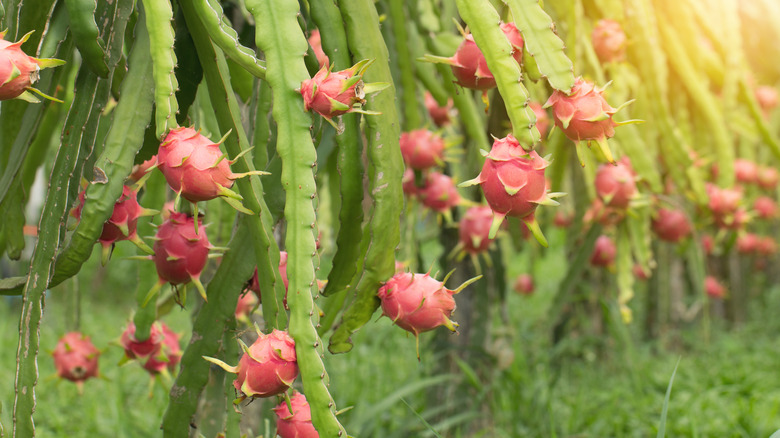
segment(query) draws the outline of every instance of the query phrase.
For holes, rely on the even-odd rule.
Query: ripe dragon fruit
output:
[[[531,108],[535,115],[536,119],[536,127],[540,134],[543,139],[548,132],[550,120],[546,110],[542,106],[539,102],[529,102],[528,106]]]
[[[417,189],[417,194],[422,204],[431,209],[439,213],[448,214],[450,209],[456,206],[461,202],[461,198],[454,183],[450,177],[438,172],[431,172],[426,175],[424,186]]]
[[[427,274],[418,274],[403,272],[394,275],[378,290],[377,295],[381,301],[383,315],[389,317],[396,325],[416,336],[418,344],[418,359],[419,357],[419,334],[441,326],[447,327],[450,331],[455,332],[458,324],[449,319],[456,306],[453,295],[481,277],[476,277],[467,281],[455,290],[448,290],[443,283]]]
[[[460,184],[462,186],[480,184],[486,200],[493,212],[493,220],[488,238],[495,238],[498,229],[506,216],[513,216],[521,219],[536,238],[544,246],[548,245],[535,218],[534,213],[538,205],[559,205],[550,198],[562,194],[547,194],[545,175],[545,168],[550,164],[534,151],[526,152],[515,138],[510,134],[502,139],[495,139],[490,152],[486,154],[486,159],[481,172],[476,178]]]
[[[147,296],[147,303],[166,281],[175,285],[193,282],[204,300],[207,300],[205,290],[200,280],[200,275],[208,260],[209,251],[212,247],[208,240],[205,230],[201,224],[197,232],[195,228],[195,218],[184,213],[173,212],[169,218],[160,225],[155,236],[154,254],[151,258],[155,264],[159,278],[157,283]],[[199,216],[198,222],[202,221]]]
[[[80,389],[84,381],[90,378],[98,376],[98,359],[100,355],[100,351],[93,345],[89,337],[77,332],[68,332],[58,342],[52,354],[54,361],[56,372],[59,377],[76,383]]]
[[[760,237],[753,233],[744,233],[737,238],[737,249],[739,253],[744,254],[750,254],[757,251],[759,244]]]
[[[776,169],[772,167],[759,166],[757,181],[760,187],[767,190],[774,190],[777,186],[780,179],[780,175]]]
[[[758,176],[758,168],[757,164],[749,160],[743,159],[736,159],[734,162],[734,168],[735,176],[737,181],[742,183],[749,184],[756,183]]]
[[[319,438],[319,435],[312,423],[310,407],[303,393],[295,392],[290,398],[291,411],[286,401],[279,403],[273,410],[277,417],[276,423],[277,433],[281,438]]]
[[[591,35],[592,43],[597,56],[602,63],[617,62],[624,60],[627,41],[626,36],[620,24],[614,20],[604,19],[600,19],[597,23]]]
[[[457,83],[466,88],[485,91],[496,87],[496,81],[489,69],[483,53],[477,45],[472,35],[467,33],[452,58],[445,58],[440,61],[450,64],[453,73],[457,80]],[[524,41],[520,32],[514,23],[502,23],[500,27],[512,46],[512,56],[520,65],[522,58]]]
[[[258,338],[249,348],[239,340],[244,353],[237,366],[231,366],[218,359],[203,356],[206,360],[219,366],[228,372],[238,374],[233,383],[234,387],[241,393],[238,402],[248,397],[269,397],[285,392],[296,378],[299,371],[294,341],[287,332],[274,329],[271,334],[258,333]]]
[[[534,293],[535,287],[532,275],[526,274],[522,274],[517,277],[513,287],[515,292],[524,295],[530,295]]]
[[[726,293],[726,289],[715,277],[711,276],[706,276],[705,281],[705,291],[709,297],[716,299],[721,299],[725,297]]]
[[[766,196],[759,196],[754,202],[753,206],[759,217],[763,219],[772,219],[777,217],[778,209],[777,203],[771,198]]]
[[[6,31],[1,31],[0,36],[0,101],[17,98],[34,103],[40,102],[31,92],[48,99],[62,103],[62,101],[46,95],[31,86],[39,79],[39,73],[41,69],[63,65],[65,61],[56,59],[34,58],[27,55],[21,50],[21,46],[27,41],[32,31],[23,36],[19,41],[13,43],[5,40]]]
[[[365,102],[365,94],[369,92],[370,87],[362,81],[363,74],[373,61],[363,60],[348,69],[334,72],[326,63],[313,77],[302,82],[300,92],[303,97],[305,111],[313,110],[321,115],[328,121],[334,117],[351,112],[358,112],[366,114],[376,114],[362,110],[358,107]]]
[[[596,222],[604,226],[612,226],[621,222],[625,217],[627,213],[627,209],[614,207],[606,206],[602,200],[598,197],[593,199],[590,207],[585,213],[583,217],[583,222],[587,223]]]
[[[767,257],[772,255],[777,252],[777,244],[773,238],[769,236],[761,236],[758,241],[756,246],[756,250],[759,254]]]
[[[451,123],[450,114],[453,107],[453,102],[452,97],[448,99],[446,106],[440,106],[431,93],[426,91],[424,98],[424,102],[430,116],[436,126],[441,127]]]
[[[728,227],[737,222],[737,215],[743,216],[744,212],[739,213],[739,206],[742,195],[741,191],[737,189],[727,189],[718,187],[713,184],[707,184],[706,189],[709,199],[708,205],[717,225],[724,227]]]
[[[486,252],[493,240],[489,238],[489,233],[492,221],[492,210],[487,206],[476,206],[468,209],[460,221],[459,226],[459,242],[457,247],[462,248],[467,253],[473,255]]]
[[[608,104],[603,96],[603,90],[579,77],[568,94],[556,89],[545,104],[544,108],[552,107],[553,117],[556,126],[562,129],[566,136],[574,142],[586,141],[590,147],[590,142],[596,142],[605,159],[610,163],[616,163],[607,143],[607,139],[613,137],[615,127],[629,122],[616,123],[613,119],[613,115],[623,107],[613,108]],[[584,161],[580,155],[580,162],[584,167]],[[577,148],[578,155],[582,152]],[[631,102],[627,102],[624,106]]]
[[[314,29],[309,36],[308,41],[317,59],[319,66],[321,67],[329,64],[329,58],[324,52],[322,47],[320,30]]]
[[[250,293],[249,289],[239,295],[234,315],[236,320],[245,322],[246,323],[251,323],[250,316],[253,311],[261,301],[255,293]]]
[[[137,192],[130,187],[125,185],[122,194],[115,204],[111,217],[104,224],[101,235],[98,240],[103,247],[102,258],[103,266],[108,262],[113,244],[118,241],[129,240],[141,249],[150,254],[154,253],[137,233],[137,222],[140,217],[154,215],[156,211],[143,208],[137,203]],[[79,221],[86,199],[86,191],[80,191],[78,198],[80,203],[71,213]]]
[[[150,173],[152,169],[156,167],[157,163],[157,155],[154,155],[149,159],[139,164],[134,165],[131,173],[128,179],[135,182],[141,181],[144,177]]]
[[[644,281],[649,279],[651,274],[648,269],[647,271],[643,268],[641,264],[637,263],[633,265],[632,271],[633,273],[635,278],[639,280]]]
[[[634,172],[630,165],[630,161],[626,159],[616,163],[615,165],[602,165],[598,168],[595,179],[595,186],[597,194],[605,204],[607,206],[619,208],[627,208],[631,200],[637,196],[637,191]]]
[[[692,233],[692,229],[691,224],[683,211],[678,210],[661,208],[657,211],[657,215],[652,221],[652,229],[658,236],[662,240],[669,242],[675,243],[680,241]]]
[[[615,245],[611,238],[605,235],[601,235],[596,240],[592,254],[591,253],[590,263],[595,266],[605,267],[609,267],[613,265],[616,256],[617,250]]]
[[[420,129],[402,133],[400,139],[400,148],[404,161],[410,169],[423,170],[435,166],[443,166],[443,154],[445,147],[444,139],[440,136],[426,129]]]
[[[222,153],[219,147],[223,140],[217,143],[212,142],[198,131],[188,127],[179,127],[170,131],[158,149],[157,160],[157,167],[163,174],[170,187],[182,197],[192,202],[206,201],[219,197],[224,197],[230,205],[238,210],[248,214],[254,214],[240,204],[241,196],[230,189],[235,179],[250,175],[260,175],[268,173],[259,171],[236,174],[230,170],[230,166],[234,161],[227,160],[226,155]]]
[[[158,348],[156,352],[147,358],[142,367],[153,376],[162,373],[169,372],[173,372],[176,366],[181,361],[182,352],[179,341],[180,336],[174,332],[164,323],[160,323],[162,330],[162,342],[158,344]]]
[[[756,88],[754,93],[757,101],[759,105],[763,111],[765,116],[768,117],[770,112],[778,105],[778,94],[777,90],[773,87],[764,85]]]
[[[404,194],[411,197],[417,196],[418,192],[418,188],[415,181],[415,173],[411,168],[407,168],[404,173],[402,179],[402,189]]]
[[[134,323],[130,322],[122,334],[120,340],[120,345],[124,348],[126,359],[146,359],[158,353],[164,337],[165,336],[162,322],[157,321],[153,323],[150,329],[150,335],[146,340],[138,341],[135,336],[136,328]]]

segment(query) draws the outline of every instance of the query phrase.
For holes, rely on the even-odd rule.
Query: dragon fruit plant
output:
[[[204,356],[206,360],[219,366],[228,372],[238,374],[233,383],[236,390],[240,392],[240,396],[234,403],[238,404],[246,398],[269,397],[285,392],[296,378],[299,372],[294,341],[287,332],[274,329],[269,335],[258,331],[258,339],[249,347],[239,340],[241,346],[244,352],[237,366],[231,366],[218,359]]]
[[[289,407],[286,400],[278,404],[273,410],[277,418],[276,422],[277,434],[282,438],[319,438],[319,435],[312,423],[310,407],[304,394],[295,391],[289,399]]]
[[[47,95],[31,86],[38,81],[40,69],[55,67],[65,64],[63,60],[45,58],[41,59],[28,56],[21,50],[21,46],[27,41],[33,31],[26,33],[19,41],[11,42],[5,40],[6,31],[1,31],[0,36],[0,100],[19,99],[35,103],[40,102],[33,94],[61,103],[62,101]]]
[[[538,205],[559,205],[551,198],[563,195],[559,193],[548,193],[544,169],[550,164],[534,151],[527,152],[510,133],[504,139],[495,139],[490,152],[486,154],[486,159],[481,172],[476,178],[460,184],[460,186],[480,185],[486,200],[493,212],[493,219],[488,237],[495,238],[498,229],[506,216],[513,216],[522,220],[535,237],[543,246],[547,246],[547,242],[535,218],[534,213]]]
[[[89,337],[79,332],[68,332],[58,342],[52,354],[57,375],[59,377],[77,383],[80,392],[85,380],[98,376],[98,360],[101,352],[94,346]]]

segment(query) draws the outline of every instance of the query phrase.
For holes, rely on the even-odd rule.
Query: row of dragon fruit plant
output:
[[[373,2],[368,0],[249,1],[223,6],[217,0],[47,1],[35,7],[4,1],[0,121],[3,136],[0,245],[12,260],[22,257],[26,202],[37,169],[54,153],[34,251],[15,277],[2,279],[3,293],[23,295],[13,424],[15,437],[32,435],[40,326],[45,292],[77,274],[98,242],[108,265],[113,246],[126,239],[139,246],[139,265],[138,306],[121,338],[127,354],[154,375],[177,372],[162,425],[166,436],[188,435],[213,363],[239,375],[232,384],[239,399],[278,396],[279,435],[344,437],[322,355],[351,351],[351,337],[379,309],[418,340],[420,333],[443,325],[455,332],[455,293],[459,292],[459,321],[485,327],[468,342],[483,346],[492,320],[472,315],[501,307],[507,288],[529,293],[540,278],[505,279],[507,251],[546,246],[545,229],[564,226],[571,260],[550,315],[563,321],[579,279],[607,268],[607,298],[616,302],[624,321],[631,324],[634,290],[650,277],[645,309],[649,326],[666,317],[656,307],[670,298],[691,304],[694,318],[710,299],[739,303],[749,295],[735,279],[743,269],[762,270],[775,250],[772,234],[778,172],[769,164],[780,152],[772,121],[776,95],[777,66],[761,65],[744,47],[778,50],[763,43],[777,33],[780,11],[768,0],[740,8],[735,0],[722,0],[723,10],[706,9],[693,0],[598,0],[543,5],[534,0]],[[54,353],[60,375],[80,383],[96,374],[98,354],[83,334],[67,334]],[[189,286],[203,298],[186,349],[160,320],[173,301],[184,307]],[[237,309],[257,307],[258,339],[240,352],[235,335]],[[418,243],[438,239],[445,249],[437,265],[453,276],[439,281],[423,262]],[[758,254],[754,261],[719,279],[727,260],[737,254]],[[683,263],[686,291],[670,291],[667,285],[681,283],[669,265]],[[727,308],[732,319],[745,318],[743,303]],[[212,278],[200,278],[210,259],[219,264]],[[329,272],[320,272],[320,256],[333,262]],[[300,393],[287,391],[300,373]],[[716,29],[737,29],[725,40]],[[495,238],[512,243],[498,249]],[[765,37],[742,41],[742,34]]]

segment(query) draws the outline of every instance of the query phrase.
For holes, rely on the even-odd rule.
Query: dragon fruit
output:
[[[438,172],[428,173],[423,187],[417,189],[417,194],[422,204],[436,212],[446,214],[449,210],[457,205],[461,202],[461,198],[454,183],[450,177]]]
[[[451,123],[450,114],[453,107],[453,102],[452,98],[449,98],[446,106],[440,106],[436,100],[430,92],[426,92],[424,98],[424,102],[430,116],[436,126],[441,127]]]
[[[234,314],[236,320],[250,323],[250,315],[260,302],[261,301],[255,293],[249,293],[249,290],[245,290],[238,298],[236,308]]]
[[[691,225],[684,212],[678,210],[662,208],[658,210],[656,217],[652,221],[652,226],[653,230],[661,240],[674,243],[678,242],[689,235],[692,231]]]
[[[759,244],[760,237],[753,233],[744,233],[737,238],[737,249],[739,253],[746,254],[750,254],[757,251]]]
[[[550,164],[534,151],[526,152],[515,138],[510,134],[502,139],[495,139],[490,152],[486,155],[486,159],[481,172],[476,178],[460,184],[462,186],[480,184],[486,200],[493,212],[493,219],[488,238],[495,238],[497,231],[506,216],[513,216],[522,220],[541,244],[548,246],[535,218],[534,213],[538,205],[559,205],[550,198],[561,194],[547,194],[545,175],[545,168]]]
[[[155,353],[149,356],[143,364],[143,368],[153,376],[161,373],[172,372],[181,359],[182,353],[179,341],[180,336],[174,332],[164,323],[160,323],[162,334],[161,340]]]
[[[711,276],[706,276],[705,281],[705,291],[709,297],[716,299],[720,299],[725,297],[726,293],[726,289],[715,277]]]
[[[586,141],[590,145],[591,140],[597,143],[601,152],[607,161],[614,164],[614,159],[607,143],[607,139],[614,136],[614,128],[620,124],[613,120],[613,115],[621,108],[613,108],[608,104],[603,96],[603,90],[579,77],[568,94],[556,89],[545,104],[544,108],[552,107],[553,119],[556,126],[562,129],[566,136],[574,142]],[[580,161],[583,166],[584,164],[581,156]],[[581,149],[577,148],[578,155]]]
[[[122,334],[120,340],[120,345],[124,348],[126,359],[146,359],[158,353],[161,347],[165,334],[162,321],[153,323],[150,329],[150,335],[146,340],[138,341],[135,336],[136,328],[134,323],[130,322]]]
[[[440,60],[450,65],[458,84],[466,88],[485,91],[496,87],[496,81],[489,69],[483,53],[477,45],[472,35],[467,33],[452,58],[447,58]],[[500,27],[512,46],[512,56],[520,65],[522,58],[524,41],[520,32],[514,23],[502,23]]]
[[[637,197],[637,191],[634,172],[630,165],[630,161],[626,160],[622,160],[614,165],[602,165],[598,168],[595,179],[595,186],[597,194],[607,206],[619,208],[627,208],[632,198]]]
[[[758,168],[757,164],[749,160],[743,159],[736,159],[734,163],[734,168],[735,176],[737,181],[742,183],[749,184],[756,183],[758,176]]]
[[[625,218],[627,210],[623,208],[605,206],[604,202],[598,197],[592,201],[591,205],[584,215],[582,220],[586,223],[596,222],[604,226],[610,226],[618,224]]]
[[[290,404],[292,413],[285,400],[279,403],[273,410],[277,417],[276,426],[278,435],[282,438],[319,438],[319,435],[312,423],[310,408],[305,396],[302,393],[296,392],[290,397]]]
[[[486,206],[476,206],[468,209],[459,223],[459,246],[469,254],[477,254],[486,252],[493,240],[488,237],[492,221],[492,210]]]
[[[520,294],[526,295],[530,295],[534,293],[535,287],[532,275],[526,274],[520,274],[517,278],[514,284],[514,291]]]
[[[612,266],[616,256],[617,250],[615,245],[611,238],[605,235],[601,235],[596,240],[592,254],[591,253],[590,263],[595,266],[606,267]]]
[[[778,94],[777,90],[773,87],[764,85],[765,86],[760,86],[755,89],[755,97],[758,103],[766,116],[768,117],[769,113],[778,105]]]
[[[402,189],[404,194],[411,197],[417,196],[418,192],[418,188],[415,181],[415,173],[411,168],[407,168],[404,173],[402,179]]]
[[[761,255],[766,256],[770,256],[777,252],[777,244],[773,238],[769,236],[761,236],[758,240],[756,247],[756,251]]]
[[[230,166],[234,161],[226,160],[226,155],[222,153],[219,147],[222,141],[214,143],[195,129],[187,127],[180,127],[170,131],[158,149],[157,160],[157,167],[163,174],[170,187],[182,197],[192,202],[206,201],[222,196],[235,208],[249,214],[253,213],[234,202],[242,199],[240,195],[231,190],[234,180],[245,176],[266,174],[266,172],[255,171],[239,174],[232,173]]]
[[[573,215],[565,213],[561,211],[557,211],[554,217],[553,222],[556,227],[563,228],[567,228],[572,224],[573,220]]]
[[[56,372],[59,377],[77,383],[80,388],[84,381],[90,378],[98,376],[98,359],[100,355],[100,351],[93,345],[89,337],[77,332],[68,332],[58,342],[52,354],[54,361]]]
[[[322,47],[320,30],[314,29],[309,36],[308,41],[317,59],[320,68],[329,64],[329,58],[324,52]]]
[[[718,187],[713,184],[707,184],[706,189],[710,199],[708,205],[711,212],[716,216],[722,216],[734,214],[737,211],[742,195],[741,191],[737,189],[726,189]]]
[[[614,62],[618,62],[623,60],[625,56],[625,50],[627,41],[626,36],[620,24],[614,20],[604,19],[600,19],[597,23],[591,35],[592,43],[597,56],[602,63]]]
[[[423,170],[435,166],[439,166],[443,165],[443,153],[445,148],[445,144],[442,137],[426,129],[420,129],[402,133],[400,139],[400,148],[404,161],[410,169]]]
[[[196,232],[194,217],[181,213],[173,212],[169,218],[159,227],[155,236],[154,253],[151,257],[155,264],[159,278],[157,284],[148,295],[147,302],[165,282],[173,284],[185,284],[191,282],[195,285],[202,297],[206,301],[206,292],[200,280],[200,275],[208,260],[209,251],[212,247],[208,240],[205,230],[201,224]],[[199,216],[198,222],[202,221]]]
[[[154,155],[149,159],[139,164],[134,165],[131,173],[128,179],[131,181],[139,181],[143,179],[157,164],[157,155]]]
[[[760,187],[767,190],[772,190],[776,188],[780,179],[780,175],[776,169],[772,167],[759,167],[757,181]]]
[[[241,343],[244,353],[237,366],[231,366],[218,359],[203,356],[205,359],[219,366],[228,372],[238,374],[233,383],[234,387],[241,393],[240,400],[250,397],[269,397],[285,392],[296,378],[299,372],[294,341],[287,332],[274,329],[272,333],[268,334],[258,333],[258,339],[249,347]]]
[[[763,219],[772,219],[777,217],[778,209],[777,203],[771,198],[766,196],[759,196],[754,202],[753,206],[759,217]]]
[[[441,326],[446,327],[454,333],[459,325],[449,318],[456,307],[453,295],[481,277],[476,277],[467,281],[455,290],[448,290],[443,283],[427,274],[418,274],[403,272],[394,275],[379,289],[377,295],[381,301],[383,315],[391,319],[396,325],[418,337],[418,358],[419,356],[419,334]]]
[[[642,281],[648,280],[650,277],[650,272],[645,270],[639,263],[635,263],[632,269],[635,278]]]
[[[302,81],[300,92],[303,97],[305,111],[313,110],[328,120],[340,115],[350,112],[365,112],[356,107],[364,103],[365,91],[362,76],[373,61],[363,60],[348,69],[336,72],[332,72],[331,68],[325,63],[313,78]]]
[[[140,217],[156,214],[158,212],[141,207],[137,201],[137,192],[130,187],[124,185],[122,194],[116,202],[111,216],[104,224],[101,235],[98,240],[103,248],[102,262],[105,265],[110,255],[113,244],[118,241],[128,240],[149,254],[153,252],[137,233],[137,222]],[[80,191],[78,198],[80,203],[72,212],[73,217],[80,220],[86,197],[86,191]]]
[[[31,86],[39,79],[39,73],[41,69],[63,65],[65,61],[54,59],[41,58],[41,59],[31,57],[25,54],[21,49],[22,44],[26,42],[32,31],[23,36],[19,41],[13,43],[3,39],[7,32],[3,30],[0,34],[0,101],[18,98],[31,102],[40,102],[30,91],[38,95],[61,103],[62,101],[46,95]]]

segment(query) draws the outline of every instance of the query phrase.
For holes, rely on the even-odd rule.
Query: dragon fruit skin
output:
[[[663,208],[658,210],[656,217],[652,221],[652,229],[658,236],[662,240],[673,243],[679,242],[692,233],[692,228],[685,213],[679,210],[669,209]]]
[[[445,148],[445,144],[443,138],[436,134],[426,129],[420,129],[402,133],[399,142],[401,151],[404,161],[410,169],[421,170],[443,165],[443,153]]]
[[[534,281],[532,276],[526,273],[518,276],[515,282],[513,287],[514,291],[520,294],[525,295],[532,295],[535,289]]]
[[[198,228],[198,233],[195,229],[195,218],[184,213],[172,212],[169,218],[160,225],[155,236],[154,253],[151,257],[155,264],[159,278],[158,285],[168,282],[175,285],[193,282],[201,295],[206,300],[206,294],[200,279],[200,275],[208,260],[209,251],[212,247],[208,240],[205,229],[201,224]]]
[[[447,289],[443,283],[433,278],[428,274],[416,274],[404,272],[395,275],[379,289],[377,295],[380,299],[384,317],[388,316],[396,325],[416,335],[443,325],[454,332],[458,325],[449,319],[456,306],[453,296],[455,291]]]
[[[496,87],[496,82],[487,65],[484,55],[477,45],[472,35],[468,34],[449,61],[453,73],[457,80],[457,83],[466,88],[485,91]],[[522,53],[524,42],[520,32],[514,23],[503,23],[499,26],[513,47],[512,57],[520,64],[522,60]]]
[[[22,95],[27,91],[33,91],[47,98],[58,101],[35,90],[32,86],[39,78],[39,73],[42,68],[54,67],[64,64],[64,61],[53,59],[40,59],[28,56],[21,50],[21,46],[31,35],[32,31],[25,35],[18,42],[10,42],[3,39],[7,33],[3,30],[0,34],[0,101],[13,99],[21,96],[23,100],[38,101],[34,97],[26,98]]]
[[[152,355],[149,356],[142,367],[149,372],[153,376],[161,373],[165,370],[172,372],[181,359],[182,353],[179,341],[180,336],[174,332],[164,323],[160,323],[162,330],[162,338],[157,351]]]
[[[288,289],[289,283],[287,275],[287,269],[288,253],[285,251],[280,251],[280,260],[278,269],[280,277],[283,282],[286,292]],[[259,284],[258,271],[256,268],[249,284],[249,289],[255,293],[259,303],[261,303],[262,298]],[[287,309],[286,296],[285,294],[284,305]]]
[[[705,281],[705,291],[710,298],[717,299],[721,299],[725,297],[726,293],[726,289],[715,277],[711,276],[706,276]]]
[[[493,240],[488,237],[492,221],[493,212],[488,206],[476,206],[468,209],[460,221],[459,226],[459,241],[465,251],[470,254],[477,254],[486,252]]]
[[[365,103],[363,89],[364,85],[362,79],[363,74],[371,62],[364,60],[345,70],[333,72],[327,64],[323,65],[319,71],[313,77],[302,82],[300,92],[303,98],[305,111],[313,110],[325,118],[329,119],[347,113],[355,111],[354,105]]]
[[[230,169],[231,162],[227,160],[219,147],[219,143],[214,143],[195,129],[187,127],[180,127],[170,131],[159,147],[157,157],[157,166],[163,174],[172,190],[191,202],[207,201],[220,196],[228,196],[230,188],[233,184],[233,180],[244,175],[234,174]]]
[[[438,172],[430,172],[425,179],[425,183],[423,187],[418,187],[416,193],[423,205],[439,213],[446,213],[461,202],[461,198],[454,183],[450,177]]]
[[[277,433],[281,438],[319,438],[319,435],[312,423],[310,407],[305,397],[302,393],[296,392],[290,398],[291,413],[286,402],[282,400],[273,410],[277,417],[276,423]]]
[[[546,241],[536,221],[534,213],[539,204],[558,205],[548,195],[544,169],[550,164],[534,151],[526,152],[515,138],[510,134],[502,139],[495,139],[491,150],[487,155],[481,173],[475,178],[460,185],[463,186],[480,184],[487,203],[493,211],[493,221],[488,237],[494,238],[505,216],[513,216],[521,219],[542,245],[546,246]]]
[[[617,250],[615,245],[611,238],[605,235],[601,235],[597,239],[589,262],[594,266],[607,267],[611,266],[614,262],[616,256]]]
[[[446,106],[440,106],[431,93],[426,91],[424,98],[424,102],[430,116],[436,126],[441,127],[451,123],[450,114],[453,107],[453,102],[452,97],[448,99]]]
[[[87,379],[98,376],[98,359],[100,355],[100,351],[93,345],[89,337],[79,332],[68,332],[58,342],[52,354],[54,361],[56,372],[59,377],[76,383],[80,386]]]
[[[735,177],[738,182],[748,184],[756,183],[758,176],[758,165],[750,160],[742,159],[736,159],[734,162],[734,167]]]
[[[635,179],[635,175],[629,163],[621,161],[613,165],[602,165],[598,168],[595,179],[595,186],[597,194],[602,200],[606,206],[620,208],[627,208],[631,200],[637,196],[637,191]]]
[[[145,359],[157,354],[159,352],[165,333],[161,322],[157,322],[153,323],[150,329],[150,334],[149,338],[143,341],[138,341],[135,337],[136,328],[134,323],[130,322],[122,334],[120,340],[120,344],[123,348],[125,352],[125,356],[129,359]]]
[[[602,19],[597,22],[591,35],[592,43],[597,56],[602,63],[615,62],[622,61],[625,57],[625,50],[627,43],[627,39],[624,31],[619,23],[613,20],[606,19]]]
[[[536,127],[540,134],[543,139],[548,132],[550,120],[546,110],[542,106],[542,104],[535,102],[529,102],[528,106],[531,108],[535,115],[536,119]]]
[[[760,196],[755,199],[753,206],[759,217],[763,219],[772,219],[777,217],[778,211],[778,207],[776,202],[772,198],[765,196]]]

